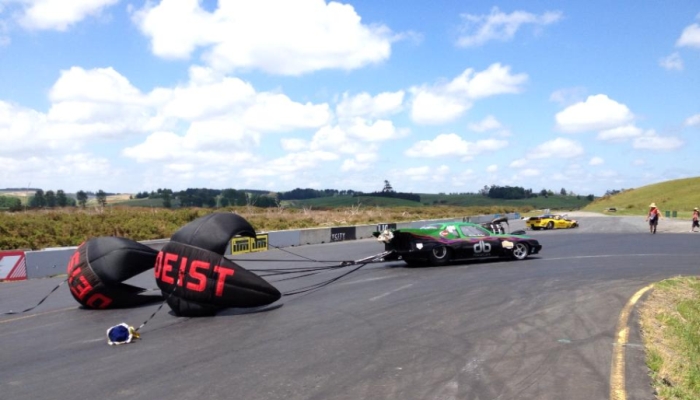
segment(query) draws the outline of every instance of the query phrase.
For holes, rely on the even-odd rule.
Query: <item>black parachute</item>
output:
[[[237,236],[256,237],[255,231],[248,221],[238,214],[217,212],[201,217],[194,220],[182,227],[172,235],[171,241],[182,243],[201,248],[223,255],[232,237]]]
[[[123,283],[124,281],[152,268],[159,252],[147,246],[129,239],[118,237],[97,237],[82,243],[73,254],[67,266],[68,282],[71,293],[76,300],[86,308],[99,309],[132,307],[163,300],[162,294],[143,294],[146,289]]]
[[[264,279],[227,259],[223,255],[230,240],[235,236],[255,237],[255,232],[251,225],[239,215],[230,213],[213,213],[190,222],[175,233],[157,256],[154,272],[157,284],[166,297],[168,304],[177,316],[210,316],[225,308],[236,307],[258,307],[270,304],[280,299],[281,293]]]

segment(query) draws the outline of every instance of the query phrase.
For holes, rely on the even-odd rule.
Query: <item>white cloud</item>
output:
[[[341,171],[346,172],[354,172],[365,171],[373,167],[373,163],[378,159],[378,155],[375,153],[357,153],[353,159],[348,159],[344,160],[341,166]]]
[[[490,173],[494,173],[498,171],[498,165],[494,165],[496,164],[492,165],[489,165],[486,169],[486,171]]]
[[[517,176],[522,177],[531,177],[538,176],[542,173],[537,169],[525,169],[521,171],[518,171]]]
[[[545,158],[571,158],[579,156],[584,153],[583,147],[577,142],[569,139],[561,138],[557,138],[553,140],[545,142],[537,146],[528,153],[528,158],[536,159]]]
[[[504,140],[489,139],[472,142],[467,142],[458,135],[451,133],[449,134],[440,134],[435,139],[419,141],[406,151],[405,154],[410,157],[426,157],[426,158],[455,156],[460,157],[464,160],[468,160],[475,156],[484,152],[494,151],[507,146],[508,142]]]
[[[330,118],[329,106],[326,104],[315,105],[308,102],[303,104],[292,101],[290,98],[283,94],[261,93],[255,97],[255,103],[248,108],[242,115],[242,120],[245,125],[258,130],[270,132],[283,131],[288,131],[301,128],[316,128],[321,126],[328,122]]]
[[[394,127],[393,122],[388,120],[379,120],[369,124],[367,120],[360,118],[355,118],[345,129],[350,136],[354,137],[367,142],[377,142],[401,138],[407,135],[407,131]]]
[[[411,117],[414,122],[421,124],[437,124],[449,122],[459,117],[467,110],[471,108],[474,101],[479,99],[497,95],[518,93],[522,91],[522,86],[529,77],[525,74],[510,74],[510,66],[503,66],[496,62],[483,71],[476,73],[471,68],[467,69],[461,74],[448,83],[438,84],[431,86],[426,85],[410,88],[413,97],[411,103]]]
[[[145,105],[145,100],[139,90],[132,85],[127,79],[112,68],[99,68],[88,70],[78,67],[72,67],[68,70],[61,71],[61,75],[49,92],[49,98],[53,103],[64,101],[88,101],[106,103],[129,103],[139,105]]]
[[[281,143],[282,149],[288,152],[298,152],[308,148],[309,144],[306,140],[295,138],[282,138]]]
[[[677,41],[676,44],[677,47],[691,47],[700,48],[700,25],[696,23],[686,27]]]
[[[252,151],[260,145],[262,133],[321,127],[330,121],[331,115],[328,104],[297,103],[281,93],[258,92],[248,83],[219,74],[210,69],[195,67],[190,70],[190,82],[171,88],[157,88],[146,94],[142,93],[124,77],[112,68],[85,69],[74,67],[64,71],[49,92],[49,99],[52,103],[46,114],[0,102],[0,135],[6,130],[13,133],[0,137],[0,155],[5,150],[19,152],[31,149],[35,152],[75,151],[100,139],[117,139],[129,134],[149,134],[143,142],[122,149],[122,155],[142,163],[162,163],[167,168],[170,163],[198,162],[203,166],[241,164],[254,159]],[[375,127],[373,131],[375,137],[388,136],[384,131]],[[2,146],[4,138],[14,138],[11,144]],[[382,123],[376,122],[377,127],[383,127]],[[299,146],[298,142],[288,146]]]
[[[620,141],[640,136],[642,134],[642,130],[633,125],[624,125],[611,129],[600,131],[597,136],[597,139],[601,140],[616,141]]]
[[[308,151],[297,153],[291,153],[276,159],[266,161],[263,169],[257,166],[244,168],[238,171],[237,174],[244,178],[267,177],[277,177],[281,175],[286,175],[286,180],[303,171],[316,168],[322,163],[330,161],[334,161],[338,159],[338,155],[331,152],[321,151]]]
[[[682,140],[676,137],[663,137],[658,135],[653,131],[648,131],[642,136],[635,138],[633,142],[633,148],[638,149],[652,150],[663,151],[674,150],[681,147],[684,143]]]
[[[678,52],[675,52],[670,55],[659,60],[659,65],[668,70],[676,70],[680,71],[684,69],[683,60]]]
[[[467,128],[472,131],[479,132],[484,132],[499,129],[503,126],[493,115],[489,115],[481,121],[477,123],[470,123]]]
[[[634,119],[634,116],[626,105],[617,102],[602,94],[590,96],[585,101],[577,103],[556,114],[555,117],[558,129],[567,132],[578,132],[611,129],[628,123]]]
[[[199,47],[205,48],[203,58],[209,65],[218,70],[259,69],[273,74],[298,75],[324,69],[340,69],[351,70],[387,60],[390,55],[392,42],[399,39],[383,24],[364,25],[352,5],[314,0],[300,0],[296,1],[278,0],[247,1],[243,0],[219,2],[218,8],[210,13],[201,7],[198,0],[164,0],[156,5],[148,4],[132,16],[134,20],[145,35],[151,39],[153,54],[167,58],[188,58]]]
[[[515,11],[509,14],[503,13],[497,7],[493,7],[489,15],[482,15],[462,14],[461,16],[465,23],[463,27],[465,35],[458,38],[457,45],[463,47],[468,47],[479,46],[489,41],[495,40],[504,41],[508,41],[512,39],[521,26],[528,24],[538,27],[542,27],[559,21],[563,16],[562,12],[558,11],[550,12],[546,12],[542,15],[538,15],[522,11]]]
[[[511,162],[509,165],[512,168],[519,168],[523,167],[528,164],[528,160],[525,158],[521,158],[523,159],[517,159]]]
[[[604,164],[605,160],[600,157],[595,156],[597,157],[592,157],[589,162],[589,165],[595,166]]]
[[[343,94],[342,99],[336,108],[336,112],[339,118],[351,118],[355,117],[380,118],[395,114],[402,110],[403,101],[405,93],[404,91],[399,91],[395,92],[383,92],[373,97],[369,94],[365,92],[352,96],[347,93]]]
[[[685,124],[687,126],[691,126],[700,125],[700,114],[696,114],[686,119]]]
[[[412,89],[413,97],[411,107],[411,117],[414,122],[421,124],[439,124],[451,121],[459,117],[472,106],[472,102],[467,99],[447,94],[441,94],[432,92],[428,89]]]
[[[33,187],[39,187],[45,190],[64,190],[68,192],[80,190],[92,190],[107,189],[122,172],[110,164],[109,160],[85,153],[79,152],[70,154],[43,156],[30,156],[20,159],[0,156],[0,163],[3,167],[0,171],[0,181],[7,187],[24,187],[29,184]],[[69,183],[65,179],[66,175],[71,177]],[[63,186],[67,184],[71,186]]]
[[[310,146],[311,150],[325,150],[334,151],[347,154],[355,154],[366,150],[365,144],[358,140],[354,140],[347,134],[345,130],[338,126],[324,126],[315,133],[311,141]]]
[[[503,66],[499,63],[494,63],[485,70],[481,72],[476,73],[471,69],[466,70],[447,85],[447,91],[450,93],[462,93],[471,99],[479,99],[489,97],[500,94],[512,94],[522,92],[522,85],[527,81],[528,77],[525,73],[511,75],[509,66]]]
[[[406,176],[409,180],[416,181],[424,181],[429,180],[433,182],[443,182],[446,178],[450,171],[449,166],[443,165],[433,168],[427,166],[408,168],[402,171],[402,175]]]
[[[69,1],[61,0],[19,0],[20,8],[16,13],[11,13],[17,15],[19,24],[26,29],[31,30],[48,30],[65,31],[77,23],[90,16],[99,16],[104,10],[117,3],[120,0],[73,0]]]

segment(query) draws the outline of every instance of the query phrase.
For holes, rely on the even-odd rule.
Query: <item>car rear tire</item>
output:
[[[547,223],[547,229],[550,230],[554,228],[554,223],[551,221]]]
[[[529,253],[529,248],[527,244],[518,242],[514,244],[514,246],[512,250],[512,255],[514,259],[519,260],[523,260],[528,257]]]
[[[444,265],[448,263],[451,257],[451,252],[449,248],[444,246],[439,246],[432,249],[430,253],[429,258],[430,264],[436,266],[440,265]]]

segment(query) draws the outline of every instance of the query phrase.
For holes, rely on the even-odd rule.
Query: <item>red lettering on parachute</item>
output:
[[[207,262],[199,260],[195,260],[191,262],[189,274],[197,283],[189,282],[186,284],[187,289],[199,292],[203,292],[206,287],[206,276],[202,273],[197,270],[201,268],[208,270],[210,266]]]
[[[69,277],[68,281],[70,288],[71,292],[75,295],[75,297],[81,301],[93,290],[92,286],[83,275],[80,275],[82,271],[80,268],[74,268]]]
[[[82,269],[79,268],[80,258],[79,252],[75,252],[71,258],[67,270],[69,275],[68,282],[70,290],[79,301],[91,308],[106,308],[114,301],[109,297],[100,293],[91,293],[94,289],[94,288],[82,273]],[[88,298],[86,302],[84,299]]]
[[[108,307],[112,301],[112,299],[104,295],[99,293],[94,293],[86,303],[89,307],[94,308],[99,308],[103,309]]]
[[[219,274],[217,282],[215,295],[219,297],[223,296],[224,283],[227,276],[233,276],[235,270],[228,268],[222,267],[218,265],[214,267],[214,272]]]
[[[180,257],[178,254],[161,251],[157,257],[154,270],[156,279],[168,284],[175,284],[174,278],[168,274],[174,270],[178,271],[180,276],[177,286],[181,286],[185,289],[203,293],[206,289],[206,281],[207,277],[205,272],[213,269],[214,274],[216,274],[216,283],[215,296],[219,297],[223,296],[226,279],[234,275],[234,269],[220,266],[203,260],[190,260],[186,257]]]

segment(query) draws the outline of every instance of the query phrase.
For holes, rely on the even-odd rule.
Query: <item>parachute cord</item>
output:
[[[182,277],[182,270],[178,275],[178,279],[175,284],[174,290],[165,298],[154,312],[140,325],[133,332],[137,332],[142,328],[151,320],[155,317],[155,316],[163,307],[169,299],[177,290],[180,280]]]
[[[279,250],[286,253],[302,258],[309,261],[318,262],[322,262],[311,258],[300,255],[292,252],[280,247],[272,245],[269,245],[269,246]]]
[[[350,265],[355,265],[353,264],[337,264],[337,265],[309,268],[304,268],[283,270],[250,270],[248,271],[256,272],[259,276],[263,277],[284,275],[297,274],[302,274],[313,275],[322,272],[343,268]],[[290,278],[281,279],[281,280],[294,279],[294,277]]]
[[[358,266],[358,267],[351,270],[339,276],[329,280],[297,289],[281,294],[284,296],[289,296],[308,292],[320,289],[332,283],[337,281],[346,276],[362,268],[368,264],[364,263]]]
[[[0,314],[1,315],[8,315],[19,314],[27,312],[32,310],[40,305],[54,292],[68,280],[68,278],[64,280],[55,287],[42,299],[34,306],[21,311],[15,311],[9,310],[11,311]]]

